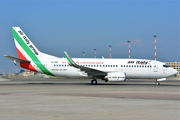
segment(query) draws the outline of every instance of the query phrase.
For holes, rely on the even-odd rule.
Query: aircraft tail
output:
[[[20,28],[21,27],[12,27],[12,30],[13,34],[16,47],[18,55],[19,58],[21,59],[30,60],[40,56],[40,52],[29,39],[23,32]]]
[[[50,55],[40,52],[30,40],[20,28],[21,27],[12,27],[12,30],[13,34],[16,47],[18,55],[19,58],[22,59],[31,60],[35,59],[35,61],[37,57],[39,59],[42,58],[57,58],[57,57]]]
[[[42,58],[58,58],[44,53],[40,52],[30,40],[20,28],[21,27],[12,27],[12,30],[13,34],[16,47],[19,59],[22,60],[20,59],[26,60],[31,62],[27,65],[26,64],[21,62],[21,67],[35,71],[40,70],[38,71],[42,71],[42,72],[47,74],[52,75],[49,71],[49,69],[48,71],[43,63],[45,59]]]

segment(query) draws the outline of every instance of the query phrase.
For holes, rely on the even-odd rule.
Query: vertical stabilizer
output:
[[[30,59],[34,59],[34,57],[38,57],[37,58],[40,56],[40,52],[34,45],[30,40],[20,28],[21,27],[12,27],[12,30],[13,34],[16,47],[18,55],[19,58],[24,59],[28,59],[28,56],[32,58]]]
[[[13,34],[16,47],[18,55],[19,58],[22,59],[30,61],[32,61],[28,64],[20,63],[21,67],[35,71],[40,71],[44,73],[50,75],[54,75],[46,68],[47,67],[43,65],[41,61],[43,60],[39,58],[45,58],[43,57],[49,58],[47,57],[51,58],[51,55],[48,55],[40,52],[30,40],[20,28],[21,27],[12,27],[12,30]]]

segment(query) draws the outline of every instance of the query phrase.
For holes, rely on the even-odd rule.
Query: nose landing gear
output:
[[[165,78],[159,78],[161,79],[156,79],[156,81],[155,85],[160,85],[160,81],[165,81],[167,79]]]

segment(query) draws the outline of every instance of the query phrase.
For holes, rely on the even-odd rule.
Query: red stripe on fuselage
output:
[[[24,63],[20,62],[20,66],[23,68],[27,69],[37,72],[39,71],[36,71],[34,67],[29,63]],[[18,48],[16,48],[17,50],[18,56],[21,60],[22,59],[27,60],[23,54],[18,50]]]

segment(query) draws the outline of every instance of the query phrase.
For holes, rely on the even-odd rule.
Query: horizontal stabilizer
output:
[[[10,56],[6,55],[2,55],[5,57],[14,61],[24,63],[30,63],[31,61],[26,60],[17,58],[15,57]]]

